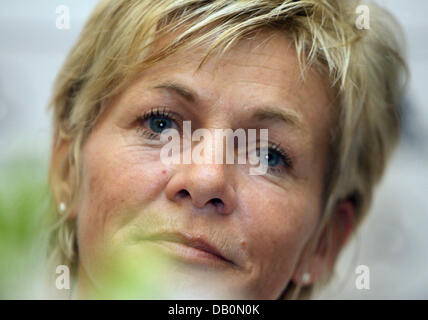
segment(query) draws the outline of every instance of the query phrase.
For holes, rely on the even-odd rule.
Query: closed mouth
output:
[[[235,266],[235,264],[229,259],[224,256],[216,247],[205,240],[200,236],[193,236],[187,233],[177,232],[179,233],[164,233],[156,234],[145,239],[168,247],[171,250],[183,257],[191,260],[195,262],[218,262],[227,263]]]

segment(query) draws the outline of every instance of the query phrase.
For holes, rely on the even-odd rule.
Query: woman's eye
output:
[[[142,135],[151,139],[155,139],[159,138],[160,134],[164,131],[168,129],[175,129],[180,132],[179,120],[175,120],[179,118],[179,117],[171,113],[165,109],[160,110],[156,109],[150,111],[143,116],[138,118],[139,128],[138,130],[142,130]]]
[[[270,170],[281,170],[281,167],[290,168],[292,167],[292,163],[290,158],[283,150],[278,147],[280,146],[275,146],[267,149],[267,152],[265,153],[261,156],[260,153],[260,148],[257,148],[256,152],[260,162],[266,165],[267,165]]]
[[[260,161],[266,163],[268,166],[273,167],[277,165],[281,160],[281,155],[280,155],[274,151],[273,151],[269,149],[267,153],[264,155],[263,159],[260,159]],[[260,157],[260,149],[258,149],[257,152],[257,156]]]

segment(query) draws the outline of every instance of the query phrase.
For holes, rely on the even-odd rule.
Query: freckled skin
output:
[[[243,297],[257,299],[276,299],[290,281],[302,251],[312,235],[320,214],[322,179],[326,165],[327,135],[329,123],[329,100],[326,88],[321,78],[314,73],[309,74],[305,82],[301,81],[295,51],[284,37],[275,37],[260,46],[264,34],[249,42],[242,42],[228,52],[217,67],[211,58],[199,71],[195,71],[204,51],[181,52],[151,67],[108,106],[83,147],[83,180],[78,206],[79,284],[83,289],[97,284],[101,260],[111,246],[124,248],[139,235],[163,229],[201,234],[233,256],[240,268],[204,269],[203,273],[227,291]],[[296,162],[293,171],[279,175],[249,176],[247,166],[213,165],[165,165],[159,159],[159,149],[146,144],[131,124],[142,111],[165,104],[198,128],[237,128],[246,125],[245,117],[256,105],[266,101],[271,104],[284,104],[300,114],[305,133],[297,134],[290,129],[272,129],[272,138],[294,151]],[[165,93],[154,93],[148,89],[159,81],[169,79],[180,80],[199,93],[201,100],[196,108],[179,98]],[[188,276],[172,272],[165,276],[180,288],[199,284],[192,280],[192,266],[182,265],[180,270]],[[225,205],[222,213],[208,200],[220,198]],[[186,196],[178,196],[183,188],[190,193]]]

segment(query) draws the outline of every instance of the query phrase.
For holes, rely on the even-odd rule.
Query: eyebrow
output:
[[[301,120],[301,116],[295,111],[291,109],[288,109],[270,106],[261,106],[254,111],[254,113],[249,117],[258,121],[262,121],[281,122],[286,124],[296,129],[304,131],[304,127]]]
[[[164,89],[168,91],[170,91],[182,97],[186,100],[193,103],[196,102],[196,94],[191,90],[183,86],[173,82],[168,81],[161,84],[155,86],[154,88],[157,89]]]
[[[281,122],[294,128],[300,130],[304,129],[304,127],[301,120],[301,116],[295,110],[271,106],[260,106],[251,114],[249,118],[260,122],[264,121],[277,122]],[[192,90],[180,84],[171,81],[167,81],[160,84],[153,87],[153,88],[158,89],[164,89],[168,91],[172,92],[180,96],[189,102],[194,103],[197,101],[197,94]]]

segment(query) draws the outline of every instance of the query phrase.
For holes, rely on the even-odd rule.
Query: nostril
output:
[[[190,195],[190,193],[186,190],[185,189],[181,190],[178,194],[179,199],[180,198],[184,198]]]
[[[222,200],[218,198],[215,198],[211,200],[212,204],[217,207],[223,205],[223,201]]]

